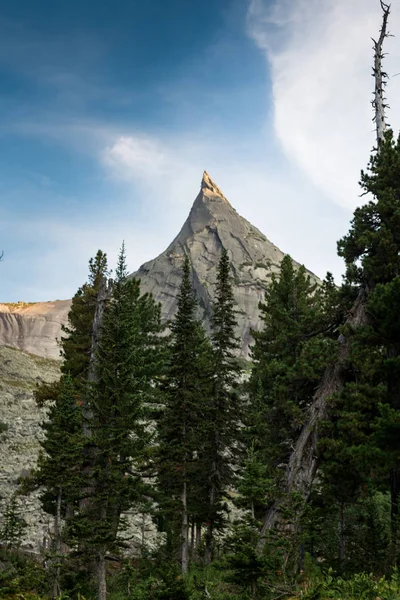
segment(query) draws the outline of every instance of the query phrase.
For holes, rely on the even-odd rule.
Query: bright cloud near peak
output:
[[[369,101],[372,97],[373,81],[371,77],[372,55],[372,38],[379,33],[381,15],[379,2],[374,0],[277,0],[271,4],[270,0],[251,0],[248,13],[248,33],[265,53],[271,70],[273,88],[275,132],[287,156],[296,162],[312,182],[330,198],[341,205],[352,209],[360,202],[358,182],[360,170],[366,166],[369,154],[374,142],[374,126],[372,122],[372,111]],[[399,122],[400,105],[394,104],[400,93],[400,80],[393,78],[387,89],[389,102],[392,106],[389,116],[390,122]],[[385,60],[385,68],[391,75],[400,69],[400,48],[389,39],[384,43],[389,55]],[[400,11],[393,5],[389,29],[400,31]]]
[[[159,176],[165,171],[166,165],[166,160],[165,153],[160,143],[148,137],[119,136],[111,145],[106,147],[102,157],[104,165],[108,169],[112,176],[121,181],[130,181],[142,178],[148,178],[152,176]]]

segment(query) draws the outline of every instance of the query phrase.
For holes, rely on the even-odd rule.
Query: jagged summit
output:
[[[259,329],[260,324],[258,304],[264,298],[264,294],[273,273],[277,273],[284,253],[265,237],[262,233],[236,212],[206,171],[204,171],[200,191],[181,230],[166,250],[155,259],[145,264],[133,275],[141,279],[143,291],[151,292],[162,305],[162,314],[165,319],[171,319],[176,311],[178,291],[181,279],[183,262],[186,255],[190,255],[193,272],[193,282],[204,320],[208,324],[212,311],[213,291],[215,286],[218,264],[222,249],[226,249],[232,262],[234,273],[234,293],[238,308],[238,334],[243,340],[243,354],[247,356],[251,340],[250,329]]]
[[[227,202],[228,202],[226,198],[219,187],[215,183],[211,178],[207,171],[204,171],[201,183],[201,192],[207,195],[219,196]]]

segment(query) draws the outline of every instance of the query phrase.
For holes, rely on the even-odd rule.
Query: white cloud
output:
[[[103,152],[103,162],[106,167],[117,180],[128,181],[134,181],[138,178],[145,178],[163,175],[168,167],[168,160],[160,143],[155,140],[148,137],[140,136],[120,136],[109,146],[107,146]]]
[[[271,70],[273,88],[275,132],[287,156],[297,163],[314,184],[329,197],[343,206],[353,208],[360,203],[358,181],[361,168],[365,168],[374,140],[374,130],[370,102],[373,85],[371,74],[372,58],[371,37],[378,34],[381,20],[379,1],[374,0],[276,0],[250,0],[248,15],[248,33],[265,53]],[[387,88],[389,102],[392,106],[388,120],[394,125],[399,122],[400,106],[394,105],[400,93],[400,79],[393,78]],[[392,75],[400,70],[400,47],[389,38],[384,48],[390,53],[385,62],[385,69]],[[390,30],[400,32],[400,8],[394,4],[390,21]]]

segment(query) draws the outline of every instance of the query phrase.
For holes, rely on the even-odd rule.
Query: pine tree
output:
[[[206,562],[210,562],[212,555],[212,545],[215,528],[223,528],[223,516],[226,509],[224,498],[236,479],[235,464],[237,464],[240,447],[240,426],[242,415],[242,398],[238,389],[238,380],[241,370],[237,356],[240,345],[235,333],[236,323],[231,268],[227,252],[224,248],[219,262],[213,311],[211,340],[213,349],[212,358],[213,363],[212,372],[213,383],[207,410],[203,424],[204,430],[202,454],[208,479],[207,533],[206,538]]]
[[[279,485],[283,465],[287,462],[291,449],[301,430],[307,408],[311,401],[315,388],[328,361],[332,358],[334,343],[330,338],[335,325],[333,308],[335,303],[336,292],[330,275],[321,288],[312,282],[304,267],[295,269],[291,258],[285,255],[280,267],[279,277],[273,277],[265,296],[265,302],[259,304],[263,326],[260,332],[253,332],[255,343],[252,349],[253,366],[249,387],[251,404],[247,415],[248,435],[253,441],[255,449],[261,462],[269,466],[269,475]]]
[[[105,310],[95,360],[95,376],[89,390],[88,403],[90,417],[88,442],[91,447],[92,460],[89,491],[90,497],[75,524],[76,539],[85,545],[86,550],[91,549],[97,565],[99,600],[104,600],[106,596],[106,577],[105,562],[107,553],[118,548],[118,535],[122,528],[121,514],[129,509],[139,507],[144,489],[140,471],[145,450],[151,436],[145,416],[144,403],[149,401],[153,394],[152,382],[157,364],[157,354],[158,340],[156,336],[160,331],[160,308],[149,294],[140,295],[140,284],[138,280],[128,278],[125,259],[125,252],[122,246],[116,271],[112,297]]]
[[[74,385],[77,392],[81,393],[85,387],[88,374],[92,343],[92,327],[96,306],[97,297],[101,281],[107,274],[107,255],[98,249],[97,255],[89,260],[89,272],[88,281],[81,286],[73,297],[68,317],[68,324],[62,326],[62,331],[65,335],[60,338],[60,353],[64,360],[61,365],[61,373],[70,375],[74,381]],[[60,381],[53,383],[39,385],[34,392],[37,404],[42,405],[49,401],[54,401],[60,391]]]
[[[202,465],[199,459],[199,434],[201,430],[202,408],[209,392],[210,382],[207,376],[206,362],[209,345],[202,326],[196,316],[197,304],[191,282],[191,270],[189,258],[186,256],[183,268],[183,275],[178,297],[177,312],[171,325],[170,351],[165,384],[165,408],[159,423],[159,483],[164,495],[164,503],[168,497],[166,511],[170,532],[174,521],[178,518],[180,533],[180,556],[182,572],[187,574],[189,559],[189,518],[196,519],[196,506],[199,500],[199,484],[202,478]]]
[[[336,325],[338,296],[330,274],[321,287],[312,282],[304,267],[295,268],[291,257],[285,256],[281,263],[279,275],[273,277],[260,308],[263,325],[259,332],[253,332],[255,343],[252,349],[253,365],[248,387],[249,403],[246,413],[246,437],[252,449],[252,460],[246,462],[241,486],[242,504],[251,503],[255,517],[258,521],[276,499],[285,497],[282,482],[286,466],[293,447],[299,436],[317,384],[325,367],[335,356],[335,343],[332,338]],[[275,541],[279,547],[285,546],[293,551],[298,547],[295,542],[298,537],[296,522],[298,509],[296,498],[289,495],[285,498],[285,525]],[[258,503],[248,495],[257,491]]]
[[[82,460],[85,441],[82,428],[82,413],[80,403],[70,375],[63,375],[60,384],[60,391],[50,409],[47,420],[41,426],[44,433],[44,439],[41,443],[42,448],[34,478],[36,485],[40,487],[42,491],[40,497],[43,509],[48,513],[54,516],[54,544],[52,557],[56,565],[53,575],[53,596],[57,597],[60,592],[59,586],[60,564],[62,545],[68,542],[68,534],[62,528],[63,521],[69,523],[78,507],[84,483],[82,476]]]
[[[96,306],[97,297],[102,279],[107,276],[107,255],[98,249],[97,255],[89,260],[89,273],[88,282],[81,286],[73,298],[68,318],[68,324],[62,327],[62,331],[68,335],[61,337],[61,354],[64,360],[62,366],[62,373],[69,373],[74,380],[75,386],[79,387],[80,383],[85,387],[88,376],[92,339],[92,327]]]
[[[24,532],[27,526],[26,520],[22,517],[20,508],[18,504],[16,495],[13,495],[5,508],[0,529],[0,541],[9,549],[17,550],[22,543]]]
[[[394,541],[397,537],[400,497],[400,464],[397,457],[400,447],[398,443],[400,404],[400,330],[398,312],[400,301],[400,139],[395,140],[392,131],[388,130],[379,146],[379,151],[372,155],[367,172],[362,172],[361,182],[364,192],[372,195],[374,199],[355,211],[349,234],[338,243],[339,255],[345,259],[347,268],[346,275],[349,283],[365,289],[367,293],[367,305],[369,324],[351,333],[353,359],[350,369],[350,380],[342,395],[343,400],[355,388],[360,389],[359,382],[364,383],[361,392],[364,401],[359,403],[359,413],[364,415],[363,422],[371,424],[373,429],[383,429],[379,437],[381,448],[387,451],[387,467],[390,471],[390,484],[392,499],[392,536]],[[366,437],[363,447],[370,452],[379,438],[368,427],[364,429]],[[342,418],[349,418],[350,407],[339,403]],[[357,361],[357,355],[360,351],[368,354],[368,361]]]

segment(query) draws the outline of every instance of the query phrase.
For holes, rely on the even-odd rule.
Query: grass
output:
[[[30,382],[32,383],[22,380],[18,379],[4,378],[0,378],[0,385],[2,385],[29,391],[33,390],[36,386],[36,382]]]
[[[8,307],[11,308],[23,308],[37,304],[37,302],[30,302],[18,301],[20,302],[8,303],[2,303],[3,305]]]

